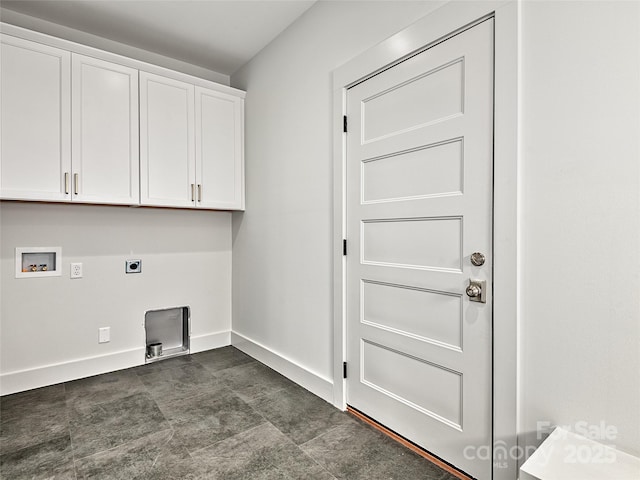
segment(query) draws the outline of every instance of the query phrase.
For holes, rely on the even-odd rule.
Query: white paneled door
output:
[[[493,20],[487,20],[350,88],[347,92],[347,229],[349,250],[347,257],[347,404],[477,478],[491,478],[491,457],[485,449],[491,445],[492,251],[493,72]],[[483,304],[477,290],[468,288],[470,280],[482,281]],[[483,265],[474,265],[471,255],[477,252],[485,257]],[[473,256],[476,264],[482,263],[480,254]]]

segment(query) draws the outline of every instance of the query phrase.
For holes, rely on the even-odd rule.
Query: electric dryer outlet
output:
[[[142,261],[140,260],[127,260],[126,263],[125,269],[125,273],[129,274],[130,273],[141,273],[142,265]]]

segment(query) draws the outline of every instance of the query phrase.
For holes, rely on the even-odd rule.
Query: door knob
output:
[[[469,285],[466,290],[466,292],[468,296],[473,298],[481,296],[482,291],[480,287],[476,285]]]
[[[466,289],[466,293],[470,300],[470,301],[482,303],[486,303],[486,281],[482,280],[469,280],[469,284]]]

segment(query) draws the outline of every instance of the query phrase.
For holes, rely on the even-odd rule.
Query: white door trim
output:
[[[345,385],[342,365],[346,358],[346,262],[342,252],[342,244],[346,229],[346,177],[345,173],[346,143],[342,130],[347,88],[394,64],[412,54],[449,36],[454,32],[482,18],[493,15],[495,20],[494,175],[494,241],[493,290],[494,300],[493,323],[493,434],[494,455],[492,479],[497,480],[516,480],[518,467],[517,454],[517,364],[518,302],[519,208],[519,115],[518,106],[519,84],[519,5],[517,0],[477,2],[449,2],[388,39],[353,59],[333,72],[334,216],[333,234],[334,250],[333,264],[334,336],[334,404],[340,409],[346,409]]]

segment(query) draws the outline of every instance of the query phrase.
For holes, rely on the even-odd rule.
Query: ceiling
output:
[[[57,0],[1,0],[2,8],[41,19],[215,71],[229,76],[247,62],[314,4],[315,0]]]

